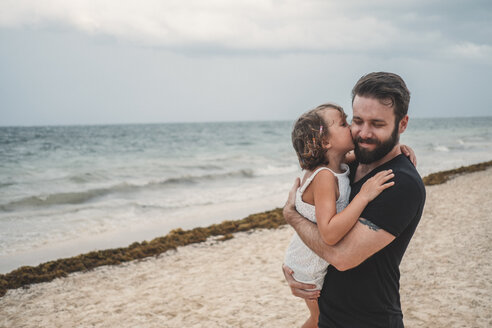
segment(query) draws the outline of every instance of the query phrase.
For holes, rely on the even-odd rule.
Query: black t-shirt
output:
[[[352,184],[350,200],[358,193],[366,180],[383,170],[392,169],[395,176],[393,180],[395,185],[385,190],[365,208],[361,217],[371,221],[378,226],[396,237],[391,243],[356,267],[346,271],[340,272],[333,266],[329,266],[319,301],[320,313],[319,327],[403,327],[399,293],[399,264],[420,220],[425,202],[425,188],[420,176],[410,161],[403,155],[399,155],[378,167],[357,182]],[[355,166],[351,171],[351,182],[355,173]]]

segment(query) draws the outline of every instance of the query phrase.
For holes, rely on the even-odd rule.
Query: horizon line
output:
[[[255,119],[237,120],[225,120],[217,121],[219,120],[203,121],[180,121],[158,122],[124,122],[102,123],[64,123],[44,124],[34,125],[36,124],[16,125],[2,125],[0,122],[0,128],[19,128],[42,127],[60,127],[105,126],[151,125],[174,124],[205,124],[228,123],[252,123],[259,122],[257,123],[266,122],[293,122],[295,118],[291,119],[261,119],[253,120]],[[410,119],[454,119],[463,118],[467,119],[474,118],[492,118],[492,115],[480,115],[476,116],[471,115],[467,116],[422,116],[410,117]],[[348,117],[352,117],[349,114]]]

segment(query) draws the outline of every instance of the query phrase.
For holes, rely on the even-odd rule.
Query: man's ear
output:
[[[406,115],[400,120],[399,125],[399,134],[403,133],[406,129],[408,124],[409,119],[408,115]]]

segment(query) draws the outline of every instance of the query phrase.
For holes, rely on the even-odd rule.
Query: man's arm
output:
[[[283,215],[286,220],[296,231],[305,244],[318,255],[334,266],[340,271],[348,270],[358,265],[393,241],[395,237],[391,234],[380,228],[374,225],[369,221],[361,218],[343,239],[334,246],[330,246],[324,243],[316,225],[303,217],[295,210],[295,193],[300,181],[297,180],[290,192],[288,200],[283,210]]]
[[[370,257],[391,243],[395,238],[395,236],[373,224],[372,222],[363,218],[359,218],[359,220],[349,233],[337,244],[332,247],[332,249],[325,249],[321,257],[329,261],[328,258],[333,256],[336,261],[336,264],[332,264],[340,271],[344,271],[356,267]]]

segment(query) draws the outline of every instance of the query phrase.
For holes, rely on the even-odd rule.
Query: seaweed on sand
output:
[[[151,241],[135,242],[127,247],[95,251],[69,258],[60,259],[44,263],[34,267],[30,266],[24,266],[6,274],[0,274],[0,297],[4,296],[8,289],[13,289],[21,287],[26,287],[30,284],[50,281],[56,278],[65,277],[70,273],[89,270],[104,265],[113,265],[157,255],[172,249],[190,244],[203,242],[213,236],[223,236],[215,239],[220,242],[234,237],[231,233],[264,228],[273,229],[285,224],[281,208],[251,215],[241,220],[233,221],[225,221],[219,224],[214,224],[206,228],[201,227],[190,230],[175,229],[165,236],[156,238]]]
[[[492,165],[492,161],[487,161],[489,162],[484,162],[467,166],[463,166],[455,169],[433,173],[423,178],[424,184],[428,186],[433,185],[441,184],[456,176],[461,174],[468,173],[485,170]]]

